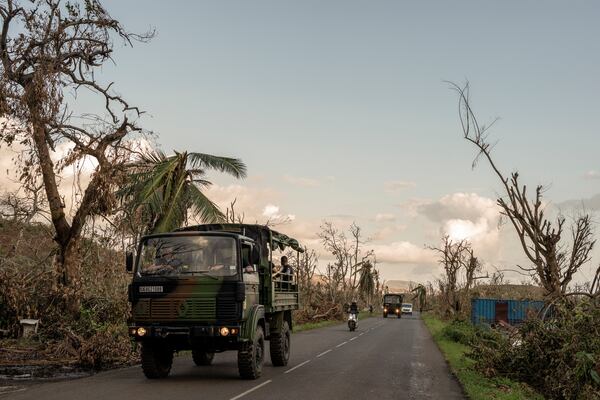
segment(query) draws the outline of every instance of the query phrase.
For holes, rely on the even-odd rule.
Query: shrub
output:
[[[443,328],[441,332],[442,336],[452,341],[460,343],[466,345],[470,345],[475,337],[475,330],[472,324],[466,321],[454,320],[448,325]]]
[[[493,340],[478,340],[473,344],[474,350],[471,356],[476,359],[481,370],[490,375],[499,373],[506,376],[523,381],[536,388],[549,399],[600,399],[600,378],[597,374],[600,370],[600,309],[587,302],[582,302],[576,305],[564,305],[558,308],[554,319],[547,321],[537,319],[529,320],[512,336],[499,336]]]

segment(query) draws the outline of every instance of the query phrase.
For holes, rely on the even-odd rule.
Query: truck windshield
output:
[[[388,295],[384,296],[384,303],[391,303],[393,304],[400,303],[400,297],[396,295]]]
[[[236,241],[231,237],[208,236],[167,236],[163,237],[150,238],[144,241],[140,255],[139,274],[143,276],[155,276],[200,275],[204,274],[219,277],[231,277],[237,275],[237,250]]]

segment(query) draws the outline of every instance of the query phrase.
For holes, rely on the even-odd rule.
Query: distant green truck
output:
[[[126,258],[127,270],[133,273],[133,280],[129,287],[129,299],[132,308],[129,333],[141,346],[142,370],[148,379],[164,378],[169,375],[175,351],[191,350],[194,362],[198,365],[211,365],[215,353],[236,349],[239,374],[242,378],[255,379],[261,376],[265,352],[265,341],[269,341],[271,361],[276,366],[287,365],[290,353],[290,333],[293,327],[292,311],[299,308],[298,288],[293,275],[274,272],[273,250],[303,251],[296,240],[260,225],[236,224],[208,224],[184,228],[174,232],[143,237],[139,245],[136,256],[130,253]]]
[[[384,295],[383,300],[383,318],[387,318],[389,314],[393,314],[397,315],[397,318],[401,318],[402,313],[401,309],[403,300],[403,294],[395,294],[389,293]]]

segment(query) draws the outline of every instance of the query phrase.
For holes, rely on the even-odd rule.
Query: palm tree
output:
[[[370,304],[373,295],[375,291],[375,283],[374,274],[372,270],[373,266],[369,261],[366,261],[361,269],[359,280],[359,290],[364,299],[366,299]]]
[[[246,174],[246,166],[241,160],[237,159],[192,152],[177,152],[173,155],[167,156],[160,151],[152,151],[141,156],[140,161],[131,165],[130,174],[125,185],[118,193],[130,215],[138,215],[144,226],[144,233],[157,233],[171,231],[181,226],[185,221],[190,211],[201,218],[205,222],[210,223],[223,221],[225,217],[216,204],[206,197],[201,189],[207,188],[212,183],[204,178],[207,170],[215,170],[229,174],[237,178],[244,178]]]
[[[421,313],[426,303],[426,288],[421,284],[420,284],[411,291],[415,293],[413,299],[418,298],[419,302],[419,312]]]

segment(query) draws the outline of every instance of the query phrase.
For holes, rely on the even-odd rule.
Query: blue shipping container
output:
[[[533,315],[537,315],[544,305],[544,301],[522,300],[507,300],[491,299],[473,298],[471,304],[471,322],[474,324],[494,324],[503,321],[513,325],[517,325],[523,323],[529,317]]]

